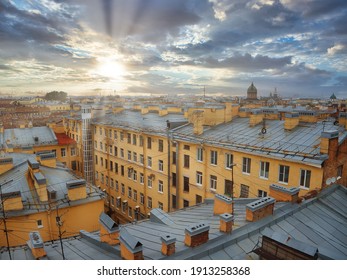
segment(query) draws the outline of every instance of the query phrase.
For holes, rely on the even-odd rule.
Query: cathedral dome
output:
[[[252,83],[248,88],[247,93],[257,93],[257,90],[253,83],[252,81]]]

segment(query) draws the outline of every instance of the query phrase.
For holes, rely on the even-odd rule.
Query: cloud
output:
[[[347,53],[347,46],[342,44],[338,44],[334,45],[334,46],[327,49],[327,54],[330,56],[332,56],[336,54]]]

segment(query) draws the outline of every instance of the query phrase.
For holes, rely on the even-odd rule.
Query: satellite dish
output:
[[[326,184],[329,185],[332,183],[332,179],[330,178],[329,177],[326,181]]]
[[[336,177],[332,177],[331,180],[332,183],[335,183],[336,181]]]

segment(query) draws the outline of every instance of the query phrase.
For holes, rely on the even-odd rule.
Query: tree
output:
[[[45,98],[45,99],[50,101],[54,100],[61,101],[66,101],[67,97],[67,93],[62,91],[51,91],[53,92],[46,93]]]

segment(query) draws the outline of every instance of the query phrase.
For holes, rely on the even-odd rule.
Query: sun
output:
[[[121,79],[125,74],[125,69],[123,65],[114,59],[110,58],[109,59],[105,58],[101,59],[99,59],[99,63],[95,72],[99,75],[116,80]]]

